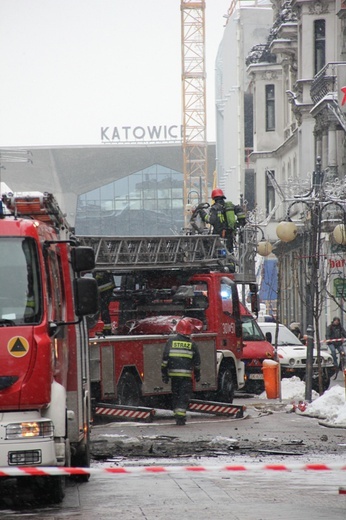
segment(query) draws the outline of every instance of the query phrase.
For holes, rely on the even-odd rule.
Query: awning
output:
[[[260,282],[259,297],[261,302],[271,300],[277,300],[278,283],[278,279],[277,258],[265,258],[263,262],[261,269],[260,278]]]

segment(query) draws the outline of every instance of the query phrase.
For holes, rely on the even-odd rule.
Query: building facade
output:
[[[216,90],[216,161],[218,185],[223,189],[228,198],[234,201],[239,201],[242,196],[249,200],[250,205],[254,206],[253,171],[249,162],[249,156],[253,149],[253,110],[252,105],[253,97],[249,90],[250,79],[246,72],[246,58],[252,47],[258,42],[266,41],[272,24],[273,13],[271,4],[269,0],[232,2],[225,27],[223,38],[219,46],[215,67],[216,73],[215,80]]]
[[[341,0],[271,0],[272,22],[267,38],[255,44],[246,56],[247,90],[252,95],[253,113],[253,151],[243,167],[253,170],[253,197],[255,210],[252,216],[272,243],[279,262],[279,320],[287,324],[297,320],[305,329],[309,319],[306,314],[307,307],[316,306],[318,302],[308,302],[307,286],[315,284],[315,297],[319,292],[323,281],[324,294],[319,301],[320,335],[324,335],[325,327],[335,313],[343,318],[345,275],[345,246],[336,243],[333,237],[333,228],[345,218],[345,175],[346,151],[345,147],[346,119],[346,3]],[[291,242],[279,241],[276,232],[278,223],[285,219],[294,220],[298,231],[296,239]],[[314,273],[320,282],[311,279],[311,235],[318,239],[318,261]],[[229,128],[223,125],[223,147],[227,144]],[[313,220],[312,209],[318,207],[319,221]],[[318,181],[318,190],[310,190]],[[242,2],[238,2],[240,10]]]

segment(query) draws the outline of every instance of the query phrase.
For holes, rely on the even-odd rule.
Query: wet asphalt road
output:
[[[189,413],[187,426],[175,426],[171,412],[158,412],[153,423],[113,422],[95,425],[92,432],[93,467],[100,471],[83,484],[68,480],[63,504],[49,507],[39,500],[35,502],[23,493],[10,493],[10,489],[0,489],[0,517],[9,520],[21,518],[77,520],[139,519],[152,520],[188,519],[267,520],[291,519],[318,520],[346,520],[346,495],[339,493],[339,487],[346,487],[346,471],[332,469],[326,472],[301,471],[306,463],[324,463],[333,468],[346,461],[346,429],[322,427],[317,419],[301,416],[289,410],[290,406],[280,401],[241,397],[234,402],[246,406],[245,417],[240,420]],[[112,467],[137,468],[160,465],[168,470],[161,474],[130,473],[115,476],[106,474],[104,468]],[[169,469],[187,465],[203,466],[208,470],[202,474],[169,471]],[[262,469],[264,464],[272,463],[292,467],[294,463],[299,469],[275,472]],[[225,464],[247,464],[247,470],[229,473],[220,470]]]
[[[266,455],[289,456],[328,455],[346,456],[346,428],[328,428],[320,424],[318,419],[306,417],[293,412],[293,406],[287,401],[260,399],[256,396],[249,397],[238,395],[233,403],[246,407],[243,418],[239,419],[192,413],[188,413],[186,426],[177,426],[174,421],[172,412],[157,410],[153,423],[123,422],[119,421],[96,423],[92,432],[92,453],[95,460],[106,460],[115,456],[120,460],[127,457],[136,458],[147,457],[147,459],[165,457],[178,458],[182,456],[213,456],[228,455],[234,458],[249,454],[253,458]],[[338,379],[332,383],[344,386],[343,376],[339,375]]]

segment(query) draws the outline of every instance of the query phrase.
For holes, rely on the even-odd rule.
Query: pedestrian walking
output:
[[[344,355],[343,344],[344,340],[346,337],[346,331],[342,326],[339,317],[334,317],[331,323],[327,328],[326,333],[326,339],[333,358],[335,369],[338,370],[337,351],[339,352],[340,356]]]
[[[183,318],[178,323],[175,330],[176,334],[169,338],[164,348],[161,368],[162,376],[162,380],[166,385],[171,378],[172,399],[173,411],[177,425],[185,425],[186,421],[186,413],[193,389],[193,374],[196,382],[200,381],[200,353],[197,345],[191,338],[194,327],[189,319]]]
[[[289,327],[289,328],[298,339],[301,340],[303,339],[303,336],[300,329],[300,324],[297,322],[292,322]]]

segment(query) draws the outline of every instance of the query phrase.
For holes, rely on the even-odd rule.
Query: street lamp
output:
[[[293,241],[297,235],[298,232],[296,224],[294,222],[287,220],[288,221],[284,221],[280,222],[276,229],[276,233],[279,239],[283,242],[287,243]]]
[[[270,255],[273,249],[273,248],[272,244],[269,241],[265,240],[261,240],[257,245],[257,253],[261,256],[265,257]]]
[[[252,239],[256,244],[256,250],[259,255],[265,257],[271,254],[273,249],[272,245],[265,237],[263,230],[261,226],[250,221],[245,228],[245,230],[252,232]],[[257,239],[257,233],[259,230],[261,234],[261,237],[259,241]],[[249,235],[245,238],[249,239]]]
[[[319,286],[320,280],[319,276],[322,221],[322,215],[326,208],[332,205],[339,207],[342,212],[342,223],[337,225],[333,231],[333,235],[337,243],[346,245],[345,206],[345,201],[338,199],[329,197],[323,189],[324,177],[324,171],[321,170],[321,160],[318,156],[316,163],[316,168],[313,174],[311,190],[305,196],[296,196],[289,206],[287,212],[286,219],[277,226],[277,235],[282,242],[288,243],[293,241],[298,234],[297,226],[291,219],[290,213],[293,206],[297,204],[302,204],[306,206],[308,210],[310,226],[308,257],[308,271],[306,293],[307,356],[306,367],[306,384],[305,397],[307,401],[311,401],[312,394],[313,359],[314,337],[314,318],[316,323],[320,308],[319,303]]]
[[[346,245],[346,228],[345,224],[338,224],[335,228],[333,232],[333,235],[336,242],[337,243],[340,245]]]

